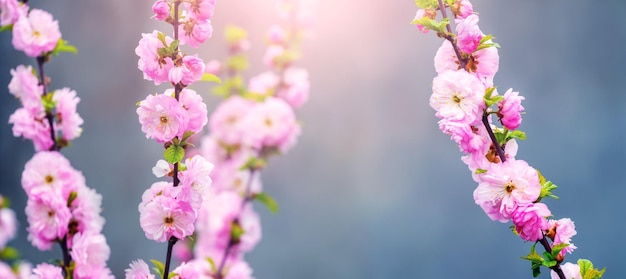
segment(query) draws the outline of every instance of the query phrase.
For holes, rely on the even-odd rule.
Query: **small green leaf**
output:
[[[153,269],[159,276],[160,277],[162,277],[164,270],[164,264],[161,262],[157,260],[153,259],[150,260],[154,266]]]
[[[185,142],[190,137],[195,134],[193,131],[187,131],[183,134],[182,141],[183,142]]]
[[[557,262],[556,260],[552,260],[548,261],[544,261],[543,260],[542,265],[547,267],[549,268],[554,266],[558,263]]]
[[[222,83],[221,79],[217,76],[213,74],[208,73],[204,73],[200,81],[212,82],[217,83]]]
[[[248,60],[246,56],[242,54],[238,54],[240,55],[234,55],[229,57],[226,64],[227,64],[228,69],[236,71],[242,71],[248,68],[249,66]]]
[[[231,229],[231,241],[236,244],[240,243],[240,239],[241,237],[245,232],[243,228],[236,222],[232,222]]]
[[[0,208],[9,208],[11,206],[11,202],[7,197],[1,196],[0,197],[1,197],[0,202]]]
[[[172,278],[178,275],[177,273],[176,275],[176,273],[172,271],[173,272],[169,272],[168,277],[169,278],[167,279]]]
[[[479,169],[481,168],[477,169],[476,168],[475,174],[478,174],[487,173],[487,170],[483,169]]]
[[[165,149],[164,154],[164,159],[168,162],[173,164],[179,162],[183,159],[185,154],[185,150],[179,145],[172,144],[167,148]]]
[[[577,262],[580,268],[580,272],[582,276],[583,279],[597,279],[602,277],[606,270],[606,267],[601,270],[595,269],[592,262],[586,259],[579,259],[578,262]]]
[[[55,47],[51,52],[52,55],[58,56],[60,53],[67,52],[75,54],[79,53],[76,47],[68,44],[67,41],[64,40],[60,38]]]
[[[163,46],[167,46],[168,44],[167,45],[165,34],[161,32],[158,32],[157,35],[158,40],[162,43]]]
[[[267,194],[263,192],[262,192],[257,194],[252,197],[256,200],[257,200],[263,204],[269,209],[271,213],[277,213],[279,208],[277,203],[272,197]]]
[[[69,207],[71,207],[72,202],[76,199],[78,194],[76,193],[78,192],[72,191],[69,196],[68,198],[67,205]]]
[[[170,46],[169,47],[170,50],[172,50],[172,52],[176,52],[176,51],[179,46],[179,40],[173,40]]]
[[[0,32],[7,31],[12,31],[13,28],[13,24],[7,24],[9,25],[0,26]]]
[[[411,22],[411,24],[418,24],[423,26],[431,30],[435,31],[439,33],[446,33],[446,27],[449,23],[449,19],[445,17],[442,21],[438,21],[425,16],[419,19],[416,19]]]
[[[566,247],[570,245],[566,243],[559,243],[561,244],[557,244],[552,247],[552,251],[551,253],[553,258],[556,258],[559,253]]]
[[[558,199],[560,198],[552,193],[552,191],[558,187],[550,181],[546,181],[544,177],[543,176],[539,174],[540,176],[540,182],[543,181],[542,186],[538,200],[539,202],[542,198],[549,197],[559,200]]]
[[[514,139],[526,140],[526,136],[525,132],[524,132],[520,130],[513,130],[509,135],[509,139],[515,138]]]
[[[214,261],[211,257],[206,257],[206,259],[209,263],[210,264],[212,273],[215,273],[217,270],[217,268]]]
[[[263,159],[255,157],[250,157],[246,162],[245,164],[241,166],[239,170],[248,170],[246,169],[255,170],[259,170],[264,168],[267,164],[267,162]]]
[[[15,260],[19,258],[19,254],[18,250],[12,247],[8,246],[7,246],[2,250],[0,252],[0,259],[7,261]]]

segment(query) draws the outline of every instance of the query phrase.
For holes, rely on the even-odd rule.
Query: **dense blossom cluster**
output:
[[[478,185],[474,192],[474,200],[492,220],[505,223],[512,221],[515,233],[524,240],[541,243],[548,252],[555,251],[552,259],[545,259],[554,276],[562,276],[559,265],[564,259],[566,253],[571,253],[576,247],[570,241],[576,233],[574,222],[568,218],[553,220],[551,211],[541,200],[552,195],[550,191],[556,187],[525,161],[516,158],[517,148],[516,139],[525,139],[525,134],[517,129],[521,125],[524,108],[521,103],[524,98],[511,89],[500,95],[493,82],[499,63],[498,49],[491,35],[486,35],[478,28],[479,16],[473,10],[472,4],[468,0],[416,1],[420,7],[413,22],[421,32],[426,33],[432,30],[445,39],[435,56],[434,63],[437,74],[433,81],[430,104],[439,119],[439,128],[459,145],[460,150],[466,154],[462,158],[472,173],[472,177]],[[533,261],[533,272],[536,272],[543,261],[539,261],[533,247],[529,260]],[[575,265],[570,263],[563,265],[570,278],[581,278],[581,272],[569,274]],[[453,13],[456,32],[452,32],[446,13],[448,9]],[[435,20],[439,10],[444,18],[440,21]],[[494,124],[494,114],[501,126]],[[546,239],[552,240],[550,245]],[[538,260],[539,266],[534,266]]]
[[[5,30],[12,30],[12,43],[15,49],[23,51],[26,55],[37,59],[39,74],[30,66],[20,65],[11,70],[12,78],[8,86],[8,92],[20,100],[22,107],[18,108],[9,118],[14,136],[31,140],[37,153],[26,163],[22,176],[21,184],[27,195],[26,215],[28,223],[28,240],[40,250],[49,250],[56,242],[62,247],[63,261],[58,265],[45,263],[32,267],[26,263],[19,264],[16,273],[7,268],[5,263],[0,263],[0,278],[114,278],[106,265],[111,250],[101,232],[105,219],[100,215],[102,197],[94,190],[88,187],[82,174],[71,166],[70,162],[58,151],[80,136],[82,129],[83,120],[77,112],[76,107],[80,100],[72,89],[66,88],[50,91],[46,90],[49,80],[43,73],[43,64],[50,59],[50,55],[62,52],[75,52],[74,48],[68,45],[62,40],[57,21],[48,12],[37,9],[31,9],[24,3],[13,0],[2,0],[0,4],[0,25]],[[13,214],[4,207],[0,212],[0,251],[4,248],[6,241],[15,235],[16,224]]]

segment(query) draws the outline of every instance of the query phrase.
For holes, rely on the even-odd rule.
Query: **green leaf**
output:
[[[167,279],[172,278],[178,275],[177,273],[176,275],[176,273],[172,271],[173,272],[169,272],[168,277],[169,278]]]
[[[475,174],[478,174],[487,173],[487,170],[483,169],[476,169]]]
[[[410,24],[418,24],[423,26],[431,30],[435,31],[439,33],[446,33],[446,27],[449,23],[449,19],[445,18],[440,21],[435,20],[428,17],[421,17],[423,18],[413,20]]]
[[[210,257],[206,257],[206,259],[209,263],[210,264],[212,273],[215,273],[217,270],[216,264],[215,264],[214,260]]]
[[[76,47],[68,44],[68,42],[60,38],[55,47],[51,52],[52,55],[58,56],[60,53],[67,52],[75,54],[79,53]]]
[[[183,134],[182,141],[183,142],[185,142],[190,137],[195,134],[193,131],[187,131]]]
[[[185,154],[185,150],[179,145],[172,144],[167,148],[165,149],[164,154],[164,159],[168,162],[173,164],[179,162],[183,159]]]
[[[254,199],[257,200],[263,204],[269,209],[271,213],[277,213],[279,208],[277,203],[272,197],[267,194],[263,192],[262,192],[255,195],[254,194]]]
[[[227,68],[236,71],[242,71],[248,68],[249,66],[248,60],[246,56],[242,54],[237,54],[239,55],[234,55],[229,57],[226,64],[227,64]]]
[[[509,135],[509,139],[516,138],[514,139],[526,140],[526,136],[525,132],[524,132],[520,130],[513,130]]]
[[[19,254],[18,250],[12,247],[8,246],[7,246],[2,250],[0,252],[0,259],[7,261],[15,260],[19,258]]]
[[[553,258],[556,258],[559,253],[566,247],[570,245],[566,243],[559,243],[561,244],[557,244],[552,247],[552,251],[551,253]]]
[[[221,79],[217,76],[213,74],[208,73],[204,73],[200,81],[212,82],[217,83],[222,83]]]
[[[150,260],[154,266],[153,269],[159,276],[157,277],[162,277],[164,270],[164,264],[161,262],[157,260],[153,259]]]
[[[583,279],[596,279],[601,278],[606,270],[606,267],[601,270],[595,269],[592,262],[586,259],[579,259],[577,263],[579,265],[581,274]]]
[[[236,222],[232,222],[231,229],[231,241],[234,243],[240,243],[240,239],[241,237],[245,232],[243,228]]]
[[[422,9],[433,8],[438,7],[438,1],[436,0],[415,0],[416,7],[417,6]]]
[[[9,24],[9,25],[0,26],[0,32],[7,31],[12,31],[13,27],[13,24]]]
[[[2,196],[0,202],[1,200],[0,204],[0,208],[9,208],[11,205],[11,201],[6,197]]]
[[[547,267],[549,268],[554,266],[558,263],[557,262],[556,260],[552,260],[548,261],[544,261],[543,260],[542,265]]]
[[[241,166],[239,170],[248,170],[246,169],[255,170],[259,170],[264,168],[267,164],[266,160],[260,158],[254,157],[250,157],[246,162],[245,164]]]
[[[550,181],[546,181],[544,177],[540,175],[540,182],[543,180],[542,186],[538,200],[539,202],[542,198],[549,197],[559,200],[558,199],[560,198],[552,193],[552,191],[558,187]]]
[[[495,104],[499,102],[504,99],[504,97],[500,95],[492,96],[493,92],[495,91],[496,87],[490,87],[485,90],[484,100],[486,104],[487,107],[490,107]]]
[[[69,207],[71,207],[72,202],[76,199],[78,194],[76,193],[78,192],[72,191],[69,196],[68,198],[67,205]]]

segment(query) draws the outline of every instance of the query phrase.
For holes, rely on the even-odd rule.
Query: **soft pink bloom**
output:
[[[194,279],[202,277],[202,275],[207,271],[200,269],[202,268],[195,263],[199,263],[199,261],[194,261],[188,263],[184,262],[172,271],[177,275],[171,278],[174,279]]]
[[[485,87],[493,87],[493,79],[499,67],[499,57],[497,47],[488,47],[475,51],[471,57],[473,60],[472,67],[469,68],[485,85]],[[435,56],[434,63],[436,71],[440,74],[449,70],[456,70],[460,69],[458,59],[450,42],[445,39],[441,46],[438,50]]]
[[[296,120],[294,112],[291,106],[281,99],[273,97],[268,97],[264,102],[256,103],[243,120],[241,124],[245,134],[244,139],[245,144],[259,150],[263,148],[277,148],[280,152],[285,152],[294,145],[296,139],[300,133],[300,127]]]
[[[206,192],[212,181],[210,175],[214,165],[200,155],[196,155],[191,158],[186,159],[185,162],[186,170],[179,173],[179,176],[182,186],[181,192],[179,196],[179,200],[188,202],[196,213],[196,216],[207,193]]]
[[[8,86],[9,92],[19,99],[24,107],[30,110],[35,109],[39,109],[42,105],[41,96],[43,92],[43,88],[39,85],[39,81],[37,77],[33,72],[33,68],[30,66],[19,65],[15,69],[11,69],[12,78]]]
[[[445,71],[433,79],[433,93],[430,98],[430,106],[437,111],[436,115],[441,118],[451,121],[461,122],[472,125],[481,120],[483,111],[485,108],[484,98],[485,88],[477,77],[463,70],[456,71]]]
[[[306,69],[300,68],[289,67],[284,71],[282,83],[279,87],[276,93],[276,97],[280,98],[284,100],[290,105],[294,108],[299,108],[308,100],[309,96],[310,85],[308,72]]]
[[[77,183],[85,180],[81,173],[72,168],[68,160],[60,153],[56,151],[42,151],[35,154],[26,164],[22,176],[21,184],[23,188],[29,197],[44,192],[51,192],[63,199],[67,199],[72,191],[76,191],[79,183]]]
[[[503,95],[504,99],[498,103],[498,115],[500,118],[502,125],[506,128],[510,130],[514,130],[518,128],[522,121],[521,113],[525,108],[521,105],[521,101],[525,99],[523,96],[519,96],[519,92],[510,89]]]
[[[213,29],[211,23],[210,19],[203,19],[191,17],[187,17],[187,20],[183,20],[179,26],[179,38],[181,45],[188,45],[195,48],[199,47],[199,44],[203,43],[212,36]]]
[[[224,277],[224,279],[254,279],[254,277],[252,277],[252,270],[248,264],[244,261],[241,259],[235,259],[235,261],[230,263],[230,266],[227,273]]]
[[[180,94],[179,99],[180,104],[186,112],[186,117],[188,121],[185,131],[191,131],[197,134],[201,132],[204,127],[208,122],[208,113],[206,104],[203,101],[202,97],[192,89],[184,88]],[[174,93],[172,89],[167,89],[165,93],[166,94]],[[179,136],[183,136],[180,133]]]
[[[190,12],[190,16],[200,20],[204,20],[208,19],[212,17],[214,13],[215,4],[215,0],[193,0],[189,1],[183,2],[183,6]]]
[[[270,45],[266,50],[265,55],[264,53],[263,61],[264,65],[268,66],[269,67],[277,66],[278,62],[276,58],[283,55],[285,51],[284,47],[280,45]]]
[[[4,26],[16,23],[20,18],[25,16],[28,12],[28,6],[22,3],[17,0],[0,0],[0,26]]]
[[[478,129],[473,126],[460,122],[450,121],[443,119],[439,121],[439,127],[441,131],[448,135],[450,135],[452,140],[459,144],[460,150],[466,153],[473,153],[480,150],[484,149],[485,145],[489,145],[490,139],[482,135],[478,134]]]
[[[183,66],[183,71],[182,84],[188,85],[193,83],[201,79],[204,73],[205,69],[205,65],[203,61],[195,55],[191,56],[187,55],[182,58]]]
[[[552,245],[555,245],[565,243],[570,244],[561,251],[561,255],[564,255],[567,251],[567,253],[571,253],[577,247],[571,243],[571,238],[577,234],[574,223],[570,218],[564,218],[557,220],[549,220],[548,225],[550,230],[554,230],[555,233],[554,238]]]
[[[8,208],[0,208],[0,251],[3,250],[7,242],[11,240],[15,237],[17,230],[18,223],[16,218],[15,213],[12,209]]]
[[[47,250],[51,248],[55,240],[63,238],[68,231],[68,226],[71,216],[70,209],[66,206],[67,201],[51,191],[43,191],[34,196],[30,196],[27,202],[25,211],[29,225],[27,229],[28,233],[28,240],[36,247],[41,250]]]
[[[142,131],[146,134],[146,138],[153,138],[160,142],[166,142],[171,140],[177,136],[182,136],[186,130],[189,120],[187,116],[187,112],[175,98],[167,94],[150,95],[144,100],[140,102],[137,112],[142,127]]]
[[[152,9],[153,13],[155,14],[155,18],[158,20],[164,20],[170,16],[170,10],[171,8],[168,2],[164,0],[158,0],[153,4]]]
[[[194,231],[195,212],[189,204],[164,195],[160,195],[155,197],[152,201],[148,203],[143,207],[139,207],[140,215],[140,224],[147,238],[160,242],[164,242],[173,236],[180,239],[191,235]]]
[[[206,63],[205,72],[207,73],[216,75],[219,74],[222,68],[220,61],[213,59]]]
[[[239,127],[241,122],[246,116],[255,104],[251,101],[238,96],[232,96],[220,103],[210,117],[209,122],[209,128],[212,134],[222,143],[230,145],[236,145],[241,144],[243,131]]]
[[[582,276],[580,272],[580,268],[577,264],[573,264],[573,263],[568,262],[566,263],[561,265],[561,270],[562,270],[564,274],[566,279],[582,279]],[[551,279],[560,279],[559,275],[555,272],[551,270],[550,272],[551,274]]]
[[[532,203],[518,206],[512,213],[511,217],[517,232],[521,238],[527,241],[536,241],[543,238],[543,232],[548,229],[548,222],[546,218],[550,216],[551,212],[545,204],[541,203]]]
[[[272,95],[276,89],[279,83],[280,79],[274,72],[270,71],[266,71],[255,76],[251,78],[248,85],[248,91],[259,95],[266,96]]]
[[[19,108],[9,117],[9,124],[13,124],[12,131],[14,136],[17,137],[21,136],[25,138],[33,141],[33,144],[36,151],[40,151],[49,150],[54,143],[51,137],[50,130],[50,126],[48,121],[46,118],[43,104],[38,107],[24,108],[25,107]]]
[[[414,20],[418,20],[426,16],[426,11],[423,9],[418,9],[414,18]],[[423,34],[427,34],[429,31],[429,30],[426,26],[419,24],[415,24],[419,31],[420,30]]]
[[[173,169],[172,167],[167,161],[160,159],[152,169],[153,174],[158,178],[163,177],[167,175],[174,170]]]
[[[7,279],[18,279],[18,277],[17,276],[9,265],[3,261],[0,261],[0,278]],[[51,277],[54,279],[57,279],[53,277]]]
[[[106,261],[108,261],[110,254],[110,249],[106,241],[106,238],[100,233],[76,233],[73,238],[73,244],[70,253],[72,259],[76,264],[76,268],[73,274],[78,277],[88,277],[93,270],[100,271],[106,267]]]
[[[51,14],[45,11],[37,9],[34,9],[29,12],[28,16],[21,17],[13,26],[13,37],[12,41],[14,48],[25,52],[25,54],[31,57],[36,57],[51,51],[56,47],[57,43],[61,38],[61,34],[59,30],[58,21],[54,20]]]
[[[497,210],[501,216],[489,216],[494,220],[505,222],[510,219],[513,212],[517,207],[531,204],[538,198],[541,190],[537,171],[522,160],[507,160],[506,162],[497,164],[491,164],[486,173],[480,175],[481,181],[474,192],[474,197],[476,204],[480,205],[486,212],[493,212]],[[485,208],[493,208],[486,211]]]
[[[162,181],[160,182],[156,182],[151,185],[151,187],[146,190],[142,195],[142,201],[139,205],[139,210],[142,211],[145,206],[159,196],[165,196],[174,199],[179,195],[180,191],[180,187],[173,187],[173,182],[168,182]]]
[[[155,276],[150,273],[150,271],[149,267],[143,260],[139,259],[131,262],[128,269],[125,269],[125,279],[155,279]]]
[[[483,148],[465,156],[461,158],[463,162],[467,165],[472,174],[473,180],[479,183],[483,180],[481,178],[483,174],[477,174],[475,173],[478,169],[487,170],[489,169],[491,165],[495,163],[488,160],[486,155],[490,150],[491,144],[486,144]],[[504,151],[506,160],[515,160],[515,156],[517,155],[518,147],[517,143],[514,139],[508,141],[505,146],[503,151]],[[485,127],[481,125],[477,126],[479,134],[486,138],[488,137]],[[497,162],[499,164],[499,157]]]
[[[236,153],[230,159],[217,164],[211,175],[213,182],[212,186],[217,190],[224,191],[234,191],[243,196],[245,194],[247,185],[250,184],[250,193],[260,193],[262,190],[262,185],[260,175],[251,176],[250,170],[241,170],[241,167],[248,161],[250,157],[257,156],[250,150],[243,150]]]
[[[178,240],[174,246],[172,252],[173,257],[177,259],[180,262],[187,262],[193,259],[192,242],[189,237],[184,239]]]
[[[82,132],[82,128],[79,126],[83,124],[83,120],[76,111],[76,107],[80,100],[76,95],[75,91],[68,88],[64,88],[59,90],[54,91],[53,99],[56,103],[56,114],[59,127],[55,128],[61,131],[64,139],[68,140],[72,140],[78,137]]]
[[[473,53],[478,47],[483,36],[481,31],[478,25],[479,19],[478,15],[474,14],[470,14],[467,18],[457,20],[456,30],[458,34],[457,39],[457,44],[460,51],[467,53]]]
[[[202,137],[199,149],[199,153],[208,160],[215,163],[217,168],[223,161],[228,160],[230,151],[225,148],[220,142],[214,134],[209,134],[209,135]],[[213,176],[215,171],[213,171],[212,178]]]
[[[144,79],[154,81],[155,85],[158,85],[163,82],[167,82],[170,70],[174,65],[173,60],[169,57],[160,57],[158,54],[158,49],[164,47],[163,43],[158,39],[158,31],[155,30],[151,33],[146,33],[142,34],[142,39],[140,39],[139,43],[134,52],[139,56],[138,67],[143,73]],[[165,40],[168,45],[174,40],[166,35]]]
[[[83,186],[78,188],[77,194],[75,199],[72,203],[70,208],[72,213],[72,220],[77,223],[76,228],[77,232],[87,233],[88,232],[100,232],[104,226],[105,220],[100,214],[102,210],[102,196],[93,189],[85,186]],[[68,238],[68,246],[72,245],[73,238]]]
[[[456,9],[458,13],[456,14],[457,18],[466,19],[469,15],[473,14],[473,7],[470,1],[466,0],[457,0],[455,6],[456,4]]]
[[[275,24],[269,28],[268,35],[267,34],[268,39],[271,44],[277,44],[281,45],[285,43],[287,38],[287,33],[281,25]]]
[[[63,270],[58,266],[46,263],[42,263],[40,264],[39,264],[32,270],[33,274],[29,279],[63,279]]]

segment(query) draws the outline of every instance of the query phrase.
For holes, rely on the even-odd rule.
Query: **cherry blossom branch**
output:
[[[539,241],[542,245],[546,251],[546,252],[551,253],[552,253],[552,249],[549,243],[545,234],[543,234],[543,237]],[[558,263],[554,266],[549,268],[556,272],[560,279],[566,279],[565,275],[560,266],[560,263]]]
[[[461,69],[465,69],[467,65],[467,59],[464,59],[457,45],[456,46],[455,38],[453,37],[451,28],[450,24],[447,24],[445,29],[449,32],[446,34],[437,34],[448,40],[452,45],[459,62],[459,66]],[[439,6],[439,8],[442,14],[443,18],[448,18],[446,10],[442,0],[438,0]]]
[[[62,250],[63,258],[63,265],[62,269],[66,277],[68,274],[68,270],[67,270],[70,266],[71,261],[72,259],[69,253],[68,247],[67,244],[67,234],[63,239],[59,241],[59,244]]]
[[[42,96],[46,96],[48,94],[47,89],[46,79],[43,66],[46,61],[49,58],[43,55],[39,55],[36,59],[38,65],[40,85],[42,86]],[[50,127],[50,135],[53,143],[49,150],[50,151],[57,151],[61,149],[57,142],[56,137],[56,133],[54,127],[54,114],[51,112],[46,110],[46,118],[48,123]]]
[[[506,160],[505,154],[501,146],[497,140],[492,129],[490,124],[488,120],[488,115],[490,114],[484,113],[483,112],[482,122],[488,133],[494,147],[502,163],[504,163]]]
[[[172,236],[168,241],[167,254],[164,271],[163,274],[163,279],[167,279],[168,277],[170,266],[171,261],[172,249],[174,245],[178,240],[176,237]]]

